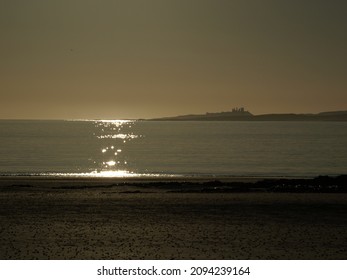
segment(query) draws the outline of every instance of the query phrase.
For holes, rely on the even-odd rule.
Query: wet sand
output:
[[[75,180],[65,180],[14,178],[1,178],[0,186],[0,259],[347,259],[347,193],[281,193],[261,191],[243,192],[205,192],[193,187],[191,192],[177,191],[176,183],[180,190],[184,189],[184,182],[158,182],[142,181],[137,186],[131,180],[121,184],[115,184],[115,179]],[[257,179],[244,178],[243,182],[253,182]],[[214,183],[205,183],[204,187]]]

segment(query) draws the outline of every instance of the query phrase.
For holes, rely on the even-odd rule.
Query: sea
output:
[[[338,175],[347,173],[347,122],[275,122],[199,121],[145,121],[123,120],[0,120],[0,176],[37,176],[60,177],[137,177],[141,178],[168,177],[193,177],[210,178],[233,177],[312,177],[320,175]]]

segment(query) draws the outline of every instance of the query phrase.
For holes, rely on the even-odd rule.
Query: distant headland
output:
[[[254,115],[242,107],[238,108],[234,108],[230,111],[213,113],[208,112],[204,114],[193,114],[170,117],[166,117],[150,119],[146,119],[149,121],[347,121],[347,111],[337,111],[323,112],[315,114],[296,114],[292,113],[280,114],[270,114]]]

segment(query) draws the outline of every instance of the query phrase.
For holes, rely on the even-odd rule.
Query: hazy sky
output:
[[[0,0],[0,118],[143,118],[184,114],[226,111],[237,106],[242,106],[256,114],[271,112],[314,112],[347,109],[347,1],[329,0],[148,0]]]

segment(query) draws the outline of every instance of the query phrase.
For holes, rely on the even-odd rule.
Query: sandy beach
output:
[[[183,191],[185,182],[167,182],[143,180],[137,184],[130,180],[124,182],[119,179],[69,179],[64,180],[32,178],[0,178],[0,259],[347,259],[347,193],[282,193],[262,191],[240,192],[219,191],[211,192],[203,190],[212,183],[204,182],[203,188],[190,183],[191,191]],[[243,182],[253,182],[258,179],[243,178]]]

